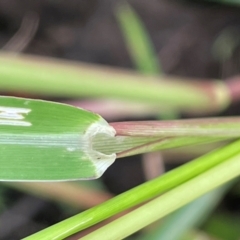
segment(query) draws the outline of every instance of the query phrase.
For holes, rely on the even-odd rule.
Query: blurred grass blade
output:
[[[155,51],[153,45],[143,24],[141,20],[137,14],[134,9],[125,1],[118,5],[116,11],[116,15],[119,25],[120,26],[129,52],[131,57],[139,72],[146,74],[157,74],[161,73],[160,65],[157,56],[155,55]]]
[[[187,232],[200,225],[214,209],[220,201],[226,192],[232,184],[227,184],[210,192],[199,198],[187,205],[181,208],[164,219],[163,218],[163,222],[158,223],[157,228],[150,232],[148,232],[138,239],[141,240],[181,240]]]
[[[3,91],[28,91],[33,94],[37,94],[66,97],[79,97],[86,96],[93,97],[122,99],[143,102],[150,105],[158,106],[160,110],[168,109],[183,111],[191,111],[195,113],[217,112],[228,106],[231,101],[239,101],[240,83],[240,79],[236,79],[228,83],[217,81],[206,82],[182,80],[177,78],[162,76],[144,76],[134,72],[108,68],[68,61],[64,61],[53,59],[22,55],[14,56],[13,55],[0,53],[0,86]]]
[[[218,211],[213,214],[213,215],[209,217],[202,227],[203,231],[207,232],[212,236],[213,236],[218,239],[235,240],[239,240],[240,234],[240,230],[239,225],[240,227],[240,221],[239,214],[233,215],[226,211]]]
[[[25,99],[10,97],[0,97],[0,150],[1,154],[0,161],[0,180],[20,181],[21,180],[36,180],[40,181],[53,180],[61,180],[92,179],[101,176],[108,166],[112,164],[115,159],[115,154],[106,155],[96,151],[92,148],[91,143],[93,136],[98,133],[114,136],[115,132],[113,128],[109,126],[107,122],[98,115],[81,109],[66,105],[38,100]]]
[[[124,1],[117,5],[116,11],[116,17],[124,39],[128,49],[130,56],[138,71],[144,74],[151,75],[158,75],[162,73],[159,60],[147,30],[144,25],[137,13],[134,10],[126,1]],[[155,114],[160,112],[162,119],[169,119],[178,118],[177,111],[173,110],[170,108],[166,109],[161,113],[161,110],[159,108],[155,110]]]
[[[185,182],[223,162],[227,161],[227,160],[240,152],[240,140],[239,140],[227,146],[200,157],[188,163],[152,180],[138,186],[115,197],[97,206],[87,210],[79,214],[54,225],[30,236],[25,239],[31,240],[46,239],[54,239],[58,240],[63,239],[77,232],[87,228],[116,214],[153,198],[167,191],[176,187]],[[189,188],[191,192],[193,189],[198,190],[194,185],[194,188]],[[211,181],[205,181],[210,185]]]
[[[238,153],[224,162],[217,165],[203,173],[197,176],[175,188],[143,205],[129,213],[98,229],[82,238],[82,240],[94,240],[103,239],[107,240],[118,239],[123,239],[146,226],[167,215],[210,191],[231,180],[239,176],[240,174],[240,150]]]
[[[85,181],[81,181],[76,184],[76,182],[5,182],[1,184],[21,191],[26,193],[30,195],[34,195],[41,198],[46,199],[60,203],[68,204],[71,208],[72,207],[79,209],[84,209],[92,207],[105,201],[114,196],[102,190],[96,189],[92,189],[83,185]]]

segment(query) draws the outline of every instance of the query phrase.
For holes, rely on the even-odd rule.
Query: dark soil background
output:
[[[7,51],[16,51],[31,54],[75,60],[104,65],[126,68],[134,68],[123,39],[114,14],[115,9],[122,1],[98,0],[70,0],[66,1],[60,0],[44,0],[40,1],[26,0],[0,0],[0,48]],[[223,33],[227,32],[229,38],[240,39],[240,7],[230,6],[204,1],[131,0],[129,2],[139,15],[144,23],[153,42],[165,73],[186,77],[209,79],[227,79],[240,73],[240,40],[236,45],[232,54],[227,59],[221,57],[223,49],[219,48],[217,54],[213,52],[216,42]],[[12,240],[21,238],[70,216],[69,211],[63,211],[61,206],[2,187],[1,192],[5,202],[5,209],[1,214],[0,239]],[[144,181],[139,156],[116,162],[102,178],[106,185],[113,193],[119,193],[139,184]],[[240,212],[239,198],[230,195],[224,202],[224,207]],[[225,111],[222,115],[240,115],[239,103]],[[226,46],[232,42],[225,41]],[[18,45],[22,42],[22,46]]]

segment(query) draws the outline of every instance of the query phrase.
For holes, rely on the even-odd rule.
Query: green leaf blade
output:
[[[158,74],[162,72],[159,61],[155,52],[154,47],[146,29],[143,23],[138,15],[134,10],[127,2],[123,2],[117,7],[116,11],[116,17],[122,32],[125,41],[130,54],[130,56],[136,66],[137,69],[144,74]]]
[[[0,149],[1,153],[0,164],[0,180],[19,181],[53,181],[62,180],[91,179],[99,177],[115,159],[115,154],[106,155],[92,149],[91,142],[94,135],[100,132],[114,136],[114,131],[107,123],[107,122],[98,115],[81,109],[72,107],[67,105],[37,100],[24,99],[7,97],[0,97]]]

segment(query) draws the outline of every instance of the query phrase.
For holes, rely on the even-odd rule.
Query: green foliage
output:
[[[116,155],[120,157],[164,149],[206,143],[237,139],[240,135],[239,118],[223,118],[186,121],[177,121],[109,124],[99,115],[69,106],[45,101],[4,97],[0,97],[0,144],[1,158],[0,179],[13,181],[28,180],[52,181],[59,180],[92,179],[100,176],[115,159]],[[134,211],[91,233],[82,239],[121,239],[166,216],[176,210],[159,228],[154,234],[147,235],[146,239],[177,239],[199,223],[213,208],[223,195],[225,187],[209,192],[240,175],[240,140],[202,156],[182,166],[85,211],[26,238],[30,240],[47,239],[62,239],[115,215],[135,207]],[[201,81],[194,83],[180,79],[161,77],[144,77],[139,74],[84,65],[71,62],[58,61],[27,56],[14,57],[10,55],[0,54],[0,86],[4,91],[21,90],[46,96],[75,97],[114,98],[136,102],[150,108],[156,109],[156,114],[161,113],[191,112],[196,113],[217,112],[227,107],[233,99],[227,83],[216,81],[202,85]],[[143,23],[137,14],[125,1],[116,10],[116,16],[132,60],[140,72],[149,75],[161,74],[161,67],[153,46]],[[231,56],[239,41],[227,32],[223,32],[213,47],[214,56],[223,62]],[[222,232],[233,239],[238,233],[237,228],[223,225],[216,220],[211,222],[205,229],[211,233],[220,227]],[[232,228],[232,237],[227,231]],[[220,1],[227,3],[238,1]],[[169,232],[176,232],[173,237]],[[222,222],[229,222],[224,218]]]
[[[123,2],[117,6],[116,12],[116,16],[122,31],[122,33],[131,57],[137,69],[141,72],[145,74],[157,74],[161,73],[160,64],[158,58],[155,53],[154,47],[142,22],[132,7],[125,2]]]
[[[196,200],[174,212],[164,219],[164,221],[157,224],[153,231],[149,232],[148,233],[137,239],[142,240],[149,240],[147,239],[156,240],[176,240],[185,239],[186,232],[188,232],[196,226],[200,225],[208,216],[210,211],[211,213],[220,201],[222,197],[232,184],[228,184],[219,188],[204,195]]]
[[[37,239],[61,239],[82,230],[116,214],[153,198],[171,189],[169,196],[165,194],[164,201],[165,207],[156,207],[164,215],[157,214],[155,220],[166,215],[167,213],[171,213],[173,209],[177,209],[192,200],[211,190],[215,187],[219,186],[220,182],[223,183],[233,178],[239,174],[240,170],[236,165],[240,164],[240,142],[239,140],[225,147],[208,154],[163,175],[155,179],[138,186],[103,203],[82,213],[57,224],[36,234],[26,239],[32,240]],[[231,170],[225,166],[232,161],[233,163]],[[134,223],[139,220],[139,216],[131,218]],[[199,188],[202,184],[202,194]],[[180,197],[183,201],[176,201]],[[193,191],[194,186],[199,186],[197,188]],[[121,230],[117,234],[123,234]],[[213,176],[216,176],[215,182]],[[131,231],[135,228],[132,226]],[[182,184],[186,182],[186,186]],[[151,217],[147,220],[150,221]],[[160,197],[159,201],[162,201]],[[147,209],[143,211],[148,211]]]
[[[97,66],[91,66],[69,61],[62,61],[44,58],[20,55],[16,57],[9,54],[0,54],[0,88],[6,91],[12,91],[17,90],[45,96],[56,96],[70,98],[86,97],[103,98],[113,98],[121,100],[127,100],[146,104],[150,107],[155,106],[157,113],[166,111],[169,113],[170,109],[186,112],[202,113],[217,112],[227,107],[231,102],[231,98],[228,85],[224,82],[216,81],[205,83],[203,88],[201,82],[195,82],[163,76],[145,76],[132,72],[115,69],[101,68]]]
[[[0,97],[0,149],[1,153],[0,164],[0,179],[5,181],[34,180],[43,181],[50,180],[65,180],[88,179],[99,177],[105,170],[115,159],[115,154],[107,155],[98,152],[91,148],[91,139],[95,134],[100,133],[114,135],[114,131],[99,115],[74,107],[56,103],[37,100],[26,99],[7,97]]]
[[[239,238],[240,234],[240,228],[239,230],[240,222],[240,218],[237,216],[233,216],[226,212],[220,213],[221,212],[217,212],[207,220],[203,227],[203,229],[213,236],[217,237],[218,238],[230,240],[235,240]]]

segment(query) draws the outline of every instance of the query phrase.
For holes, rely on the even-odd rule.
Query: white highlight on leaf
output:
[[[30,126],[33,125],[29,122],[24,121],[10,120],[6,120],[0,119],[0,125],[5,125],[20,126]]]
[[[72,147],[67,147],[67,150],[70,152],[75,151],[77,149]]]
[[[0,125],[4,125],[21,126],[29,126],[33,125],[31,123],[27,121],[23,121],[25,118],[24,114],[29,114],[27,113],[31,112],[31,109],[22,108],[4,107],[0,106]]]

